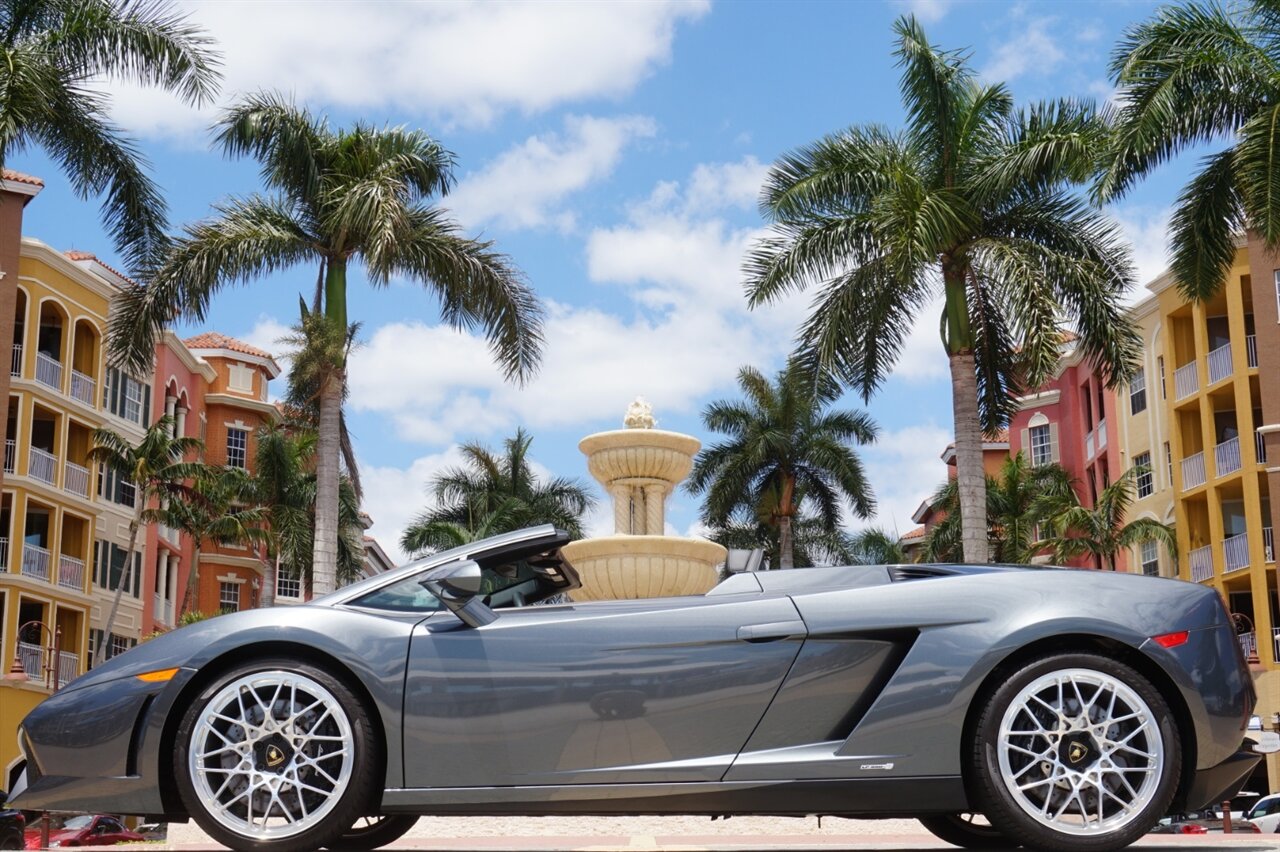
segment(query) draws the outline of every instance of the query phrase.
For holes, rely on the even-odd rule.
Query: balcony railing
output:
[[[43,352],[37,352],[36,361],[36,381],[55,389],[61,390],[62,385],[63,365],[51,356]]]
[[[1194,361],[1176,369],[1174,374],[1175,384],[1175,400],[1180,400],[1197,392],[1198,388],[1198,376],[1197,365]]]
[[[9,541],[8,537],[0,537],[0,571],[7,571],[9,564]]]
[[[81,664],[80,655],[76,653],[63,651],[59,653],[58,670],[59,685],[65,685],[79,676]]]
[[[1095,437],[1093,431],[1086,433],[1085,440],[1085,453],[1086,459],[1091,459],[1095,454]]]
[[[17,444],[16,439],[5,439],[4,466],[4,473],[14,473],[16,470],[16,458]]]
[[[1266,463],[1267,459],[1265,436],[1264,434],[1255,432],[1255,446],[1257,463],[1261,464]]]
[[[27,676],[32,679],[43,681],[45,677],[44,660],[45,648],[39,645],[23,642],[17,642],[18,653],[23,669]]]
[[[1242,467],[1239,437],[1234,437],[1216,445],[1214,450],[1215,462],[1215,474],[1219,477],[1224,476],[1240,469]]]
[[[32,447],[29,452],[28,476],[50,484],[55,483],[57,459],[54,455],[39,448]]]
[[[1202,485],[1206,480],[1204,457],[1204,453],[1200,452],[1181,460],[1183,491]]]
[[[1273,659],[1280,660],[1280,628],[1273,628],[1273,642],[1275,655]]]
[[[1192,582],[1201,582],[1211,579],[1213,575],[1212,546],[1205,546],[1190,552],[1189,557],[1191,576]]]
[[[1247,533],[1243,533],[1226,538],[1223,542],[1224,570],[1228,572],[1248,567],[1249,563],[1249,543]]]
[[[1207,357],[1208,369],[1208,380],[1211,385],[1228,377],[1232,374],[1233,367],[1230,343],[1221,346],[1210,352]]]
[[[84,497],[89,497],[90,472],[86,467],[67,461],[64,467],[64,489]]]
[[[11,376],[16,377],[21,375],[23,352],[23,344],[14,344],[12,348]]]
[[[70,390],[73,398],[90,406],[94,405],[96,384],[93,378],[72,368]]]
[[[1246,338],[1247,364],[1248,368],[1258,368],[1258,360],[1256,339],[1256,335],[1248,335]]]
[[[1256,634],[1253,630],[1246,633],[1237,634],[1237,638],[1246,659],[1253,660],[1258,660]]]
[[[68,556],[60,555],[59,560],[57,584],[62,587],[78,590],[82,590],[84,586],[85,568],[84,561]]]
[[[168,608],[168,601],[158,594],[153,595],[153,618],[155,621],[166,625],[170,623]]]
[[[1273,528],[1270,526],[1264,526],[1262,530],[1264,554],[1264,561],[1268,563],[1275,563],[1275,554],[1273,542]]]
[[[22,549],[22,560],[21,573],[26,576],[48,582],[50,575],[50,551],[40,546],[25,542]]]
[[[1107,445],[1106,422],[1105,418],[1099,421],[1095,430],[1096,437],[1097,449],[1100,452],[1105,449]]]

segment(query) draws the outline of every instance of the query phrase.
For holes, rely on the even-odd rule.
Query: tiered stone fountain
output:
[[[665,535],[665,499],[689,473],[701,443],[691,436],[657,429],[649,404],[638,398],[628,409],[624,422],[626,428],[589,435],[578,446],[587,457],[590,474],[604,486],[614,505],[615,535],[570,542],[562,552],[579,574],[583,585],[571,595],[579,601],[640,598],[702,594],[716,584],[718,576],[717,566],[723,563],[728,552],[720,545],[704,539]]]

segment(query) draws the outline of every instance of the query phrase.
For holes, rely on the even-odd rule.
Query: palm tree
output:
[[[312,586],[311,561],[314,546],[315,478],[315,460],[316,436],[306,420],[293,417],[288,421],[266,424],[258,430],[255,443],[254,471],[249,484],[247,500],[264,511],[266,536],[262,557],[264,568],[262,606],[272,606],[277,578],[280,574],[301,579],[307,588]],[[364,554],[358,504],[350,481],[344,476],[340,490],[340,529],[337,576],[341,584],[358,578],[363,565]]]
[[[504,454],[495,454],[482,444],[470,443],[460,447],[465,465],[443,471],[429,484],[437,505],[419,514],[402,535],[401,546],[407,552],[416,553],[464,543],[453,539],[458,535],[480,537],[481,530],[487,535],[545,523],[553,524],[575,538],[583,536],[582,517],[594,507],[595,500],[588,488],[575,479],[559,477],[542,482],[532,467],[528,453],[533,438],[520,427],[514,436],[504,441]]]
[[[146,363],[162,327],[175,315],[203,319],[213,294],[227,285],[246,283],[297,264],[314,263],[321,268],[326,370],[319,376],[316,525],[313,567],[316,593],[334,589],[338,546],[340,414],[346,375],[346,347],[339,345],[348,335],[348,268],[361,262],[373,286],[386,286],[393,277],[416,281],[440,298],[444,320],[459,328],[482,328],[505,374],[523,381],[535,370],[541,347],[541,309],[536,296],[507,258],[494,251],[491,243],[469,239],[430,197],[447,193],[453,182],[454,156],[422,131],[363,124],[340,130],[277,94],[257,93],[225,111],[218,124],[217,144],[228,156],[257,158],[269,194],[233,198],[216,206],[216,216],[187,227],[147,286],[126,291],[111,323],[112,349],[131,367]]]
[[[1172,526],[1150,518],[1139,518],[1126,523],[1125,519],[1134,498],[1137,476],[1147,469],[1135,466],[1130,468],[1101,492],[1093,509],[1082,507],[1073,491],[1052,516],[1044,545],[1051,548],[1056,560],[1063,561],[1086,554],[1093,557],[1099,569],[1114,570],[1116,555],[1125,549],[1149,542],[1162,543],[1176,556],[1176,536]]]
[[[792,518],[792,567],[803,568],[822,565],[855,564],[856,554],[853,541],[840,527],[828,528],[823,519],[809,513],[801,513]],[[780,530],[776,515],[767,509],[762,512],[753,512],[741,509],[725,523],[708,529],[707,538],[729,549],[761,549],[764,554],[766,567],[781,567]]]
[[[1275,118],[1280,105],[1280,10],[1273,2],[1191,2],[1160,8],[1151,19],[1127,29],[1113,55],[1110,72],[1118,88],[1113,144],[1096,188],[1099,200],[1116,200],[1141,178],[1184,151],[1207,142],[1229,141],[1228,148],[1204,157],[1199,170],[1183,189],[1171,220],[1170,241],[1173,273],[1185,298],[1202,301],[1218,293],[1235,256],[1235,232],[1242,227],[1255,228],[1272,252],[1280,250],[1280,139],[1275,132]]]
[[[171,501],[159,514],[163,523],[190,536],[193,542],[193,554],[180,610],[183,614],[190,610],[199,581],[199,568],[202,549],[209,543],[225,545],[249,545],[264,544],[269,536],[266,530],[267,512],[260,507],[249,505],[252,498],[252,482],[248,473],[240,468],[204,466],[195,478],[187,499]]]
[[[778,529],[780,568],[795,566],[793,518],[807,514],[817,517],[826,532],[837,531],[843,507],[849,505],[856,517],[867,518],[874,510],[875,501],[854,445],[873,442],[878,428],[865,412],[850,410],[828,410],[840,395],[836,384],[793,360],[777,373],[773,382],[753,367],[742,367],[737,380],[746,401],[714,401],[705,408],[701,418],[707,428],[730,437],[699,452],[686,487],[693,494],[707,494],[703,521],[710,527],[726,526],[736,513],[765,514]]]
[[[130,266],[138,266],[164,244],[166,208],[159,190],[144,171],[136,146],[109,119],[109,99],[94,86],[103,79],[126,80],[164,89],[191,106],[206,103],[217,94],[219,61],[209,36],[169,2],[138,2],[134,0],[0,0],[0,165],[8,165],[9,157],[29,147],[40,147],[63,169],[74,191],[83,198],[105,193],[102,209],[105,225]]]
[[[814,284],[821,288],[799,333],[799,350],[816,369],[830,370],[868,399],[891,373],[917,316],[940,294],[942,298],[941,337],[950,365],[964,559],[975,563],[988,561],[981,438],[1006,426],[1018,392],[1041,384],[1058,362],[1065,319],[1075,326],[1084,353],[1098,364],[1112,387],[1129,377],[1141,340],[1121,301],[1133,278],[1129,250],[1118,229],[1070,189],[1090,176],[1107,132],[1091,105],[1066,99],[1017,110],[1003,84],[980,84],[962,54],[932,47],[914,17],[895,23],[907,128],[899,133],[874,125],[850,127],[784,157],[772,167],[762,192],[761,209],[773,228],[749,253],[745,266],[749,301],[753,308]]]
[[[901,564],[911,561],[900,543],[901,537],[880,528],[872,527],[851,536],[852,564],[874,565]]]
[[[994,562],[1026,563],[1046,548],[1040,535],[1056,512],[1069,502],[1077,499],[1071,478],[1065,469],[1056,464],[1031,465],[1024,453],[1019,452],[1005,460],[997,477],[986,477],[985,497],[988,549]],[[956,562],[964,557],[959,543],[963,512],[956,480],[952,479],[939,487],[931,502],[945,517],[926,534],[923,549],[923,562]]]
[[[92,434],[93,446],[87,454],[88,461],[110,469],[135,487],[134,514],[129,524],[129,541],[125,565],[118,580],[104,630],[98,646],[94,652],[94,666],[100,665],[110,644],[123,590],[129,585],[139,531],[144,523],[156,522],[162,512],[152,503],[157,503],[162,507],[171,499],[183,500],[189,498],[190,490],[186,484],[202,470],[202,464],[183,460],[204,449],[200,439],[188,437],[174,437],[174,421],[166,415],[149,427],[137,445],[110,429],[99,428]]]

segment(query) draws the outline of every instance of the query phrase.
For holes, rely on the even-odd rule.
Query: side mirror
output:
[[[483,572],[479,564],[471,559],[445,565],[429,572],[420,584],[438,597],[445,606],[465,623],[473,627],[481,627],[494,621],[498,616],[479,598],[483,585]]]
[[[459,597],[471,597],[480,593],[483,583],[482,569],[474,560],[466,560],[447,566],[448,571],[438,578],[438,582],[447,593]]]

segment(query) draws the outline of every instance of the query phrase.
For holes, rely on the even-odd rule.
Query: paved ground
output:
[[[410,834],[389,848],[469,852],[552,852],[560,850],[595,852],[606,850],[657,852],[694,852],[700,850],[795,852],[802,850],[919,850],[954,849],[934,839],[913,820],[858,821],[829,818],[788,819],[748,817],[712,821],[705,818],[683,817],[639,818],[470,818],[422,818]],[[1180,837],[1149,837],[1137,845],[1146,852],[1195,849],[1199,852],[1280,852],[1280,835],[1213,835]],[[213,850],[221,849],[192,824],[171,826],[168,840],[164,845],[148,844],[146,849]]]

